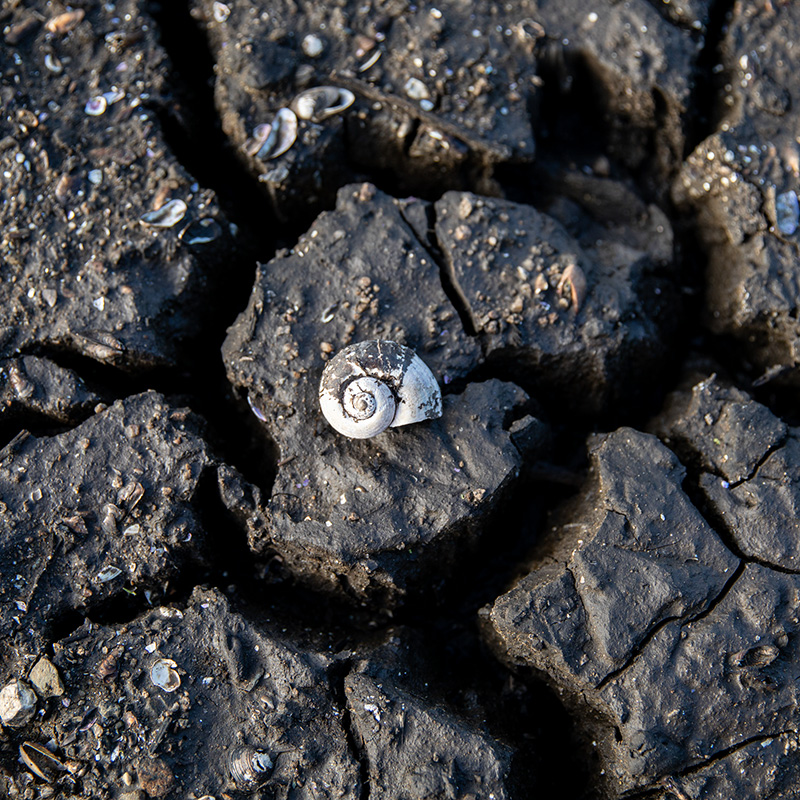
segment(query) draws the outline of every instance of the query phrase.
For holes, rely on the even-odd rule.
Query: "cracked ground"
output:
[[[800,11],[786,0],[599,0],[495,4],[220,0],[2,1],[0,15],[0,621],[0,795],[14,799],[307,798],[665,800],[796,797],[800,644],[800,420],[798,413],[800,165],[793,69]],[[324,365],[345,346],[376,338],[414,348],[443,392],[442,417],[355,440],[336,434],[320,413],[317,390]]]

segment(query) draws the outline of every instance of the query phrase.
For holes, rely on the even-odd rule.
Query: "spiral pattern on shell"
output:
[[[327,420],[338,432],[352,438],[370,438],[390,427],[395,427],[441,416],[441,394],[434,376],[413,350],[395,342],[380,340],[371,340],[349,346],[336,355],[325,368],[320,385],[320,405]]]
[[[230,754],[228,766],[228,771],[233,781],[238,788],[251,788],[262,778],[262,774],[273,767],[272,761],[267,753],[247,746],[243,746],[234,749]]]

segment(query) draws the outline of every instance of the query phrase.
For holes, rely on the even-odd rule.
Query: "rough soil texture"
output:
[[[725,117],[718,130],[702,142],[689,157],[673,189],[677,202],[689,205],[704,222],[698,229],[708,249],[706,316],[710,329],[733,338],[737,351],[744,351],[752,362],[753,377],[797,384],[798,343],[797,310],[798,296],[796,214],[781,212],[781,207],[790,202],[786,193],[796,193],[800,173],[800,147],[793,132],[798,115],[794,77],[794,37],[783,33],[796,30],[800,20],[800,10],[795,4],[753,4],[736,2],[720,47],[726,83],[719,101]]]
[[[549,2],[465,7],[457,2],[412,6],[404,2],[368,2],[337,7],[279,2],[266,9],[252,0],[223,6],[210,0],[193,1],[193,14],[207,26],[217,65],[216,97],[224,129],[236,147],[243,148],[257,125],[270,122],[280,108],[289,106],[300,91],[327,83],[349,89],[358,99],[347,114],[300,125],[301,145],[278,162],[250,157],[249,166],[269,190],[278,214],[289,219],[299,204],[328,202],[336,187],[370,170],[391,171],[400,185],[441,194],[441,189],[477,186],[494,194],[494,166],[529,163],[535,152],[535,129],[543,84],[538,63],[568,90],[576,78],[604,98],[596,103],[603,111],[611,151],[631,168],[644,170],[662,181],[671,173],[684,145],[684,121],[690,94],[692,66],[700,47],[701,18],[695,18],[687,25],[671,25],[648,2],[602,3],[593,12],[580,2]],[[308,37],[315,37],[319,44],[309,52]]]
[[[495,380],[469,384],[461,393],[445,396],[443,419],[386,431],[375,439],[348,440],[335,432],[321,415],[317,389],[327,357],[349,343],[383,338],[414,347],[444,385],[461,379],[480,362],[480,348],[463,330],[456,311],[443,291],[437,266],[404,218],[402,205],[365,184],[341,189],[336,211],[323,213],[293,250],[278,256],[260,269],[248,307],[231,328],[222,351],[231,382],[246,391],[249,403],[278,452],[277,472],[264,516],[250,531],[250,546],[258,553],[277,552],[292,571],[312,582],[393,606],[405,592],[410,573],[437,585],[470,547],[488,516],[517,480],[523,458],[510,427],[537,428],[540,450],[546,442],[546,426],[526,413],[527,395],[518,387]]]
[[[0,10],[0,632],[0,795],[16,800],[258,800],[316,798],[411,800],[718,800],[797,796],[800,591],[797,241],[800,213],[794,64],[800,12],[791,2],[726,0],[464,3],[121,0],[105,3],[8,0]],[[330,360],[349,344],[378,339],[411,347],[432,372],[428,391],[441,391],[443,416],[350,440],[330,427],[319,406],[319,379]],[[349,372],[333,395],[350,401]],[[327,99],[305,113],[308,89]],[[381,392],[393,404],[401,389],[388,382]]]
[[[6,274],[0,286],[0,355],[9,356],[18,352],[75,353],[130,369],[177,364],[181,342],[197,335],[198,325],[207,314],[213,265],[221,263],[214,242],[198,243],[191,224],[221,216],[212,191],[199,187],[168,149],[158,120],[160,109],[170,102],[166,54],[158,44],[154,23],[134,1],[108,5],[91,4],[78,24],[51,23],[60,8],[41,2],[5,12],[6,41],[0,53],[0,69],[4,76],[0,125],[0,171],[3,175],[2,252]],[[175,199],[187,204],[184,216],[169,228],[143,224],[142,216]],[[99,115],[86,112],[90,101],[106,111]],[[213,222],[218,237],[225,237],[225,228]]]
[[[2,651],[3,670],[23,669],[27,659],[42,654],[55,625],[68,612],[96,608],[127,591],[160,595],[164,583],[174,578],[187,559],[203,557],[205,532],[198,515],[196,494],[204,473],[215,465],[198,430],[198,422],[187,409],[170,408],[163,398],[153,392],[121,400],[73,429],[53,437],[38,439],[23,432],[4,448],[0,462],[2,603],[0,625],[4,640],[14,645]]]
[[[654,207],[649,208],[611,180],[597,180],[591,195],[603,195],[609,200],[599,221],[565,198],[557,211],[580,239],[575,239],[558,221],[527,206],[449,191],[435,205],[435,241],[441,252],[447,276],[463,304],[470,329],[478,334],[487,360],[496,368],[506,371],[543,402],[567,406],[583,414],[598,414],[633,406],[643,398],[630,390],[630,377],[654,376],[679,312],[668,282],[658,278],[658,271],[672,261],[672,230],[666,218]]]

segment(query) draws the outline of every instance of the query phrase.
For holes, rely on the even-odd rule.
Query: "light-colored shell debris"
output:
[[[58,14],[50,18],[44,26],[47,32],[59,35],[63,35],[76,28],[85,17],[85,13],[83,9],[76,9]]]
[[[230,15],[231,11],[230,7],[226,4],[222,2],[217,1],[213,3],[213,16],[215,21],[219,23],[224,23]]]
[[[278,157],[287,151],[296,141],[298,125],[297,116],[290,108],[282,108],[276,114],[272,122],[258,125],[253,132],[253,136],[245,142],[244,149],[247,154],[256,157],[261,160],[268,160]]]
[[[260,781],[264,773],[273,767],[272,760],[266,752],[257,750],[251,747],[238,747],[231,754],[229,764],[229,774],[239,789],[250,788]]]
[[[569,298],[573,312],[577,314],[585,299],[587,288],[587,283],[585,275],[582,269],[578,266],[574,264],[570,264],[565,268],[557,285],[557,291],[560,296]]]
[[[122,570],[120,568],[113,565],[108,565],[101,570],[97,575],[97,580],[102,583],[110,582],[122,574]]]
[[[419,79],[411,77],[407,80],[404,86],[407,95],[410,99],[417,100],[428,99],[430,96],[427,86]]]
[[[352,105],[355,99],[355,95],[347,89],[330,86],[319,86],[304,91],[295,97],[292,103],[292,107],[298,118],[315,122],[320,122],[327,118],[340,113]]]
[[[44,781],[52,782],[57,778],[59,773],[66,771],[67,767],[46,748],[33,742],[25,742],[18,747],[21,760],[32,773]]]
[[[392,341],[372,340],[347,346],[327,364],[322,376],[319,393],[323,414],[336,431],[351,438],[370,438],[391,427],[396,427],[439,417],[442,413],[442,399],[438,383],[428,367],[411,349]]]
[[[173,692],[179,688],[181,684],[181,679],[175,668],[178,665],[171,659],[162,658],[155,662],[150,669],[150,678],[152,683],[166,692]]]
[[[187,211],[187,205],[183,200],[177,199],[173,199],[162,206],[158,209],[146,213],[139,219],[142,223],[148,226],[165,228],[174,226],[183,219]]]
[[[84,110],[87,115],[92,116],[100,116],[105,113],[108,105],[107,99],[102,94],[89,99],[86,104]]]
[[[182,241],[189,245],[197,245],[210,243],[218,238],[222,235],[222,230],[220,226],[213,218],[207,217],[194,221],[184,228],[179,237]]]

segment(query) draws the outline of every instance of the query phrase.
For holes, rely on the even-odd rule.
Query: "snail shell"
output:
[[[228,765],[228,770],[231,778],[238,788],[250,788],[261,780],[264,772],[272,768],[273,764],[267,753],[248,746],[237,747],[231,754]]]
[[[371,340],[348,346],[337,354],[325,367],[320,384],[320,403],[324,416],[339,433],[352,438],[370,438],[390,427],[396,427],[438,417],[442,415],[442,401],[440,389],[434,376],[421,359],[411,349],[392,341]]]

